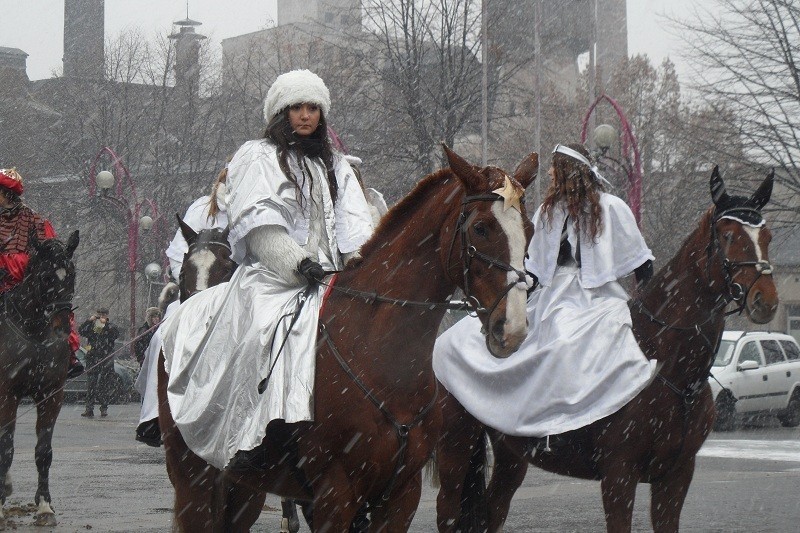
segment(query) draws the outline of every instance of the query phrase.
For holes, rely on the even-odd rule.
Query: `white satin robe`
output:
[[[436,376],[470,413],[485,424],[512,436],[543,437],[581,428],[617,411],[643,389],[655,375],[656,363],[645,358],[632,333],[627,293],[616,280],[653,257],[640,234],[630,209],[618,198],[605,193],[601,196],[604,230],[595,243],[581,235],[581,267],[555,265],[566,212],[557,209],[551,226],[540,219],[540,210],[534,215],[535,235],[529,246],[526,268],[538,276],[541,285],[530,296],[527,303],[529,331],[519,350],[506,359],[497,359],[488,352],[478,318],[465,317],[437,339],[432,358]],[[570,223],[568,233],[574,254],[578,237]]]

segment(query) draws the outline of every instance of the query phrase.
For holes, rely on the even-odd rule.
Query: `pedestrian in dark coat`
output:
[[[79,327],[79,333],[88,339],[89,348],[86,357],[87,385],[86,408],[81,416],[88,417],[94,417],[94,404],[99,403],[101,416],[107,416],[114,370],[114,361],[113,357],[115,342],[119,336],[119,329],[109,321],[109,309],[102,306]]]

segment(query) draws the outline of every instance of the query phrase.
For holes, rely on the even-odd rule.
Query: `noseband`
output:
[[[470,308],[472,317],[483,313],[488,317],[493,313],[499,304],[517,284],[526,282],[525,273],[505,262],[479,251],[472,243],[470,239],[467,223],[469,216],[466,208],[470,203],[480,201],[504,201],[502,196],[493,193],[480,195],[466,196],[462,201],[462,208],[449,250],[447,272],[451,271],[450,259],[457,235],[460,235],[461,249],[460,255],[462,262],[462,272],[464,283],[464,303]],[[511,282],[488,309],[481,306],[477,298],[470,293],[469,274],[473,259],[478,259],[490,265],[498,268],[506,272],[515,272],[518,277],[517,281]]]
[[[735,301],[739,306],[730,313],[741,312],[746,304],[746,299],[750,290],[762,275],[772,275],[773,266],[767,261],[732,261],[728,259],[722,247],[719,243],[719,237],[715,224],[721,219],[736,213],[762,215],[757,209],[745,207],[734,207],[714,215],[711,225],[711,238],[708,248],[708,260],[706,264],[706,274],[710,280],[710,266],[712,255],[722,255],[722,268],[726,289],[725,298],[727,302]],[[747,288],[740,283],[733,281],[733,268],[754,267],[757,273],[756,277]]]

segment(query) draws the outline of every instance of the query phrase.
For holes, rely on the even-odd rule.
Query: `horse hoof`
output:
[[[54,513],[44,513],[42,514],[36,514],[34,517],[34,525],[39,526],[57,526],[57,521]]]

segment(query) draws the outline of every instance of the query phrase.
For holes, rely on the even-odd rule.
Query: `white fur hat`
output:
[[[330,95],[327,87],[321,78],[309,70],[293,70],[280,75],[270,87],[264,102],[264,118],[268,124],[273,117],[287,107],[295,104],[306,103],[312,103],[317,105],[321,108],[323,115],[327,117],[330,107]]]

